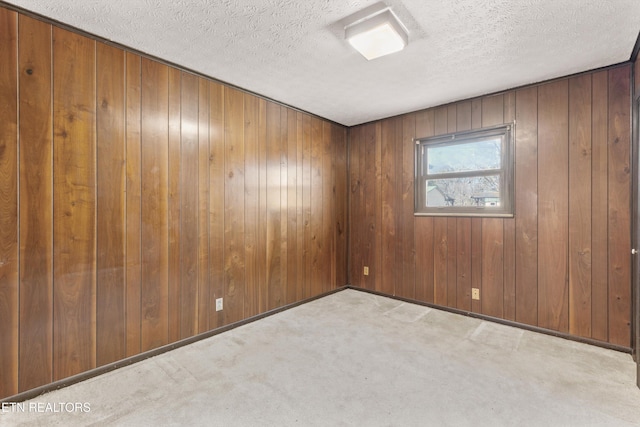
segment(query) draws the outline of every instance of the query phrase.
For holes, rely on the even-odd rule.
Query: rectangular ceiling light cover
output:
[[[354,48],[368,60],[370,60],[393,53],[400,51],[408,44],[408,36],[406,31],[403,26],[389,9],[386,10],[358,21],[345,27],[345,37]]]

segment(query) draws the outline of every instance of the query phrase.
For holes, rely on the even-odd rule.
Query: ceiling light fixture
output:
[[[354,48],[368,60],[370,60],[393,53],[400,51],[408,44],[408,35],[404,26],[398,19],[392,11],[387,7],[363,18],[345,27],[345,37]]]

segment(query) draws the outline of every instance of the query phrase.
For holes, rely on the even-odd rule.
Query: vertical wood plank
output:
[[[211,288],[209,277],[210,272],[209,265],[210,252],[209,207],[210,200],[209,191],[210,171],[209,167],[210,149],[209,145],[210,141],[210,96],[209,81],[201,77],[197,80],[199,85],[198,98],[199,102],[198,113],[198,229],[198,333],[202,333],[210,329],[209,326],[210,310],[215,310],[215,306],[209,304]]]
[[[95,214],[96,193],[95,184],[96,164],[95,118],[96,104],[95,42],[82,36],[54,27],[53,32],[53,99],[54,157],[53,161],[54,179],[54,248],[54,280],[53,379],[58,380],[94,368],[96,363],[95,329],[96,313],[96,247]]]
[[[434,303],[434,248],[433,217],[419,217],[415,219],[416,235],[416,294],[415,296],[416,300]],[[434,134],[435,117],[433,108],[416,113],[416,137],[421,138],[428,137]]]
[[[496,95],[492,95],[482,98],[482,127],[487,127],[504,124],[504,94],[498,94]]]
[[[515,321],[516,313],[516,289],[515,278],[516,274],[515,247],[515,218],[503,218],[504,236],[504,253],[503,257],[504,267],[503,281],[504,285],[504,315],[505,319]],[[516,98],[515,91],[510,91],[504,94],[504,116],[503,121],[506,123],[514,123],[516,112]]]
[[[182,309],[181,298],[181,254],[180,250],[181,242],[181,134],[182,127],[181,106],[181,88],[182,72],[175,68],[170,68],[169,72],[168,105],[169,113],[168,172],[168,277],[169,284],[168,303],[168,332],[169,342],[174,342],[181,339],[181,313]]]
[[[126,337],[126,356],[130,357],[141,352],[141,227],[141,58],[137,55],[130,53],[126,53],[126,179]]]
[[[349,234],[349,268],[348,277],[349,283],[353,286],[361,286],[361,275],[358,274],[362,267],[359,248],[361,243],[360,235],[361,221],[357,221],[360,203],[359,202],[359,164],[360,162],[359,149],[361,126],[353,127],[348,130],[349,168],[349,207],[348,212]]]
[[[532,325],[537,325],[538,313],[538,185],[538,144],[537,140],[538,106],[538,87],[532,87],[516,91],[516,118],[515,185],[515,262],[516,321]]]
[[[311,212],[311,174],[311,135],[312,129],[311,116],[305,114],[303,117],[303,154],[302,158],[303,162],[303,222],[304,226],[303,233],[304,246],[303,253],[303,264],[304,276],[302,292],[303,298],[308,298],[312,295],[311,274],[312,259]]]
[[[258,98],[250,94],[244,94],[244,128],[245,178],[244,182],[245,218],[245,279],[246,287],[245,292],[244,313],[247,318],[259,314],[259,281],[257,265],[258,259],[258,221],[259,187],[258,140]]]
[[[447,218],[441,217],[435,217],[433,220],[434,244],[434,303],[439,305],[448,306],[448,258],[448,222]]]
[[[279,148],[280,168],[279,195],[280,193],[280,238],[279,242],[280,260],[280,300],[277,306],[287,304],[288,275],[288,217],[289,213],[288,208],[288,191],[287,187],[288,179],[288,158],[287,154],[288,136],[288,116],[289,112],[286,107],[280,105],[280,131],[277,137],[277,144]],[[324,253],[321,249],[321,265],[324,265]],[[321,290],[324,285],[324,277],[322,275],[320,280]],[[322,162],[324,159],[323,153],[324,149],[321,146],[320,150]],[[324,244],[322,234],[320,234],[320,242]],[[322,231],[322,223],[320,226]],[[322,274],[325,271],[321,270]],[[321,138],[320,143],[323,142]]]
[[[291,303],[297,301],[301,296],[299,296],[300,286],[298,282],[298,260],[297,256],[298,248],[298,229],[297,225],[298,217],[297,213],[298,203],[297,197],[298,195],[298,163],[297,143],[298,133],[298,115],[293,111],[289,111],[287,117],[287,163],[288,167],[287,174],[287,203],[286,207],[287,211],[287,285],[287,291],[286,302]]]
[[[331,153],[331,146],[332,140],[331,125],[328,121],[323,121],[322,156],[323,160],[322,165],[322,189],[323,208],[322,237],[322,269],[322,291],[327,293],[331,288],[331,272],[332,266],[331,257],[331,253],[333,245],[333,225],[335,221],[335,216],[332,211],[333,189],[333,178],[332,169],[333,157]]]
[[[434,221],[432,217],[420,217],[416,219],[416,293],[415,298],[419,301],[434,303],[434,225]]]
[[[483,278],[482,280],[483,266],[483,247],[482,230],[483,218],[472,218],[471,223],[471,282],[472,288],[475,288],[479,290],[481,299],[483,294],[482,288]],[[482,300],[472,300],[471,304],[473,313],[482,313]]]
[[[456,226],[457,239],[456,246],[456,302],[455,307],[462,310],[471,311],[471,231],[471,218],[458,218]]]
[[[225,244],[224,291],[225,299],[224,303],[225,323],[227,324],[242,320],[244,307],[245,278],[244,231],[244,189],[245,185],[244,178],[244,96],[242,92],[234,89],[225,90],[225,231],[224,238]]]
[[[216,298],[224,298],[224,246],[225,214],[224,210],[225,196],[224,192],[225,176],[225,154],[224,150],[225,124],[225,86],[215,82],[210,82],[210,122],[209,135],[210,139],[209,148],[209,188],[213,190],[209,194],[209,217],[210,275],[210,296],[209,307],[216,307]],[[224,325],[223,311],[209,310],[209,328],[213,329]]]
[[[400,188],[401,202],[400,231],[402,238],[401,262],[402,274],[400,285],[398,292],[399,295],[407,298],[415,298],[415,238],[414,205],[414,139],[416,135],[416,114],[408,114],[403,116],[402,121],[402,138],[400,144],[402,151],[401,163]]]
[[[494,218],[482,218],[482,285],[480,297],[482,313],[494,317],[502,318],[504,313],[503,300],[504,289],[503,278],[503,247],[504,243],[503,238],[503,220]]]
[[[303,298],[306,292],[306,261],[305,252],[306,248],[305,239],[305,232],[306,228],[305,219],[305,193],[307,190],[305,185],[304,142],[304,114],[299,111],[296,115],[296,128],[297,138],[296,142],[297,158],[297,191],[296,195],[297,199],[297,251],[296,255],[297,271],[298,297]],[[345,263],[348,256],[345,252]]]
[[[609,304],[608,279],[609,275],[608,244],[608,141],[608,71],[602,71],[592,75],[592,121],[591,125],[592,137],[592,165],[591,178],[592,200],[591,214],[592,222],[591,236],[592,248],[592,268],[591,272],[592,286],[591,328],[592,332],[592,338],[604,341],[609,340],[608,310]]]
[[[52,382],[52,350],[53,300],[52,251],[53,240],[52,219],[53,212],[52,179],[52,127],[51,36],[52,30],[51,25],[19,14],[19,94],[19,108],[21,120],[19,124],[20,146],[20,290],[20,310],[19,362],[20,366],[18,392]],[[11,112],[3,111],[0,116],[8,118],[0,124],[0,128],[11,123]],[[2,96],[3,100],[0,104],[0,109],[10,107],[11,103]],[[6,338],[12,337],[10,332],[1,331],[0,335]],[[6,350],[12,349],[9,344],[2,343],[0,347]],[[10,320],[4,320],[0,323],[4,326],[12,325]],[[11,49],[0,48],[2,53],[10,53]],[[11,179],[1,178],[3,184],[9,183]],[[10,29],[11,25],[5,26],[4,21],[0,27]],[[2,312],[10,313],[9,306]],[[6,20],[6,13],[0,8],[0,14],[4,14]],[[10,140],[2,136],[0,140],[6,141]],[[11,230],[3,225],[2,230]],[[6,83],[0,83],[4,89]],[[3,367],[0,371],[7,372]]]
[[[538,326],[564,332],[568,332],[568,175],[568,80],[563,80],[542,85],[538,89],[538,242]]]
[[[396,142],[395,138],[398,122],[396,118],[384,120],[381,124],[381,157],[382,177],[380,190],[381,194],[381,208],[382,212],[381,223],[382,250],[381,255],[381,265],[378,269],[381,275],[381,287],[377,290],[394,296],[397,283],[397,261],[396,257],[397,221],[396,216],[397,182],[398,176],[396,156]],[[370,233],[375,230],[368,229],[363,238],[370,239]],[[364,192],[372,199],[372,189]],[[370,181],[365,177],[365,187]],[[370,275],[372,270],[370,267]]]
[[[97,240],[97,264],[96,365],[101,366],[124,358],[126,353],[125,282],[126,223],[125,216],[126,189],[125,166],[125,56],[122,50],[97,42],[96,59],[97,83],[97,200],[96,236]]]
[[[471,218],[471,287],[479,289],[481,296],[482,280],[482,218]],[[470,129],[478,129],[482,127],[482,98],[471,99],[470,124]],[[471,300],[471,311],[478,313],[482,312],[482,305],[480,300]]]
[[[142,174],[141,197],[142,224],[141,228],[142,250],[142,292],[141,313],[142,317],[141,350],[146,351],[167,344],[168,340],[168,175],[168,67],[143,57],[142,61],[141,126],[141,170]]]
[[[447,257],[446,263],[447,273],[447,295],[446,299],[448,307],[456,307],[457,297],[457,228],[457,218],[451,217],[447,219]]]
[[[480,302],[482,313],[496,317],[502,317],[504,313],[504,254],[503,250],[504,246],[504,219],[482,218],[482,272]],[[499,125],[504,123],[504,94],[499,94],[482,97],[482,127]]]
[[[198,124],[199,92],[198,77],[190,73],[182,72],[181,81],[181,168],[180,178],[181,182],[180,199],[180,300],[180,339],[188,338],[196,334],[198,330],[198,224],[199,164],[199,155]]]
[[[19,299],[19,277],[18,208],[18,75],[18,40],[17,13],[0,7],[0,63],[4,65],[0,76],[0,255],[0,398],[18,393]],[[41,271],[43,281],[47,283],[46,271]],[[38,355],[42,361],[43,351],[38,351]],[[37,70],[38,76],[43,71]],[[45,51],[44,59],[48,56]]]
[[[458,104],[454,103],[453,104],[449,104],[447,107],[447,133],[455,133],[457,128],[457,105]]]
[[[340,287],[348,284],[347,271],[347,240],[349,233],[349,225],[347,221],[348,185],[348,142],[346,138],[346,129],[334,125],[335,163],[335,170],[336,176],[335,180],[336,218],[335,224],[336,242],[336,248],[335,259],[337,264],[336,279],[335,286]]]
[[[472,101],[464,101],[456,104],[457,112],[456,116],[457,120],[456,125],[456,131],[460,132],[472,129]]]
[[[591,168],[591,89],[592,83],[590,73],[569,79],[569,333],[584,337],[591,337],[591,217]]]
[[[447,107],[437,107],[434,111],[434,136],[436,136],[448,133],[448,111]]]
[[[630,197],[631,192],[630,169],[630,137],[630,65],[609,70],[609,120],[608,150],[609,168],[608,190],[609,256],[609,343],[629,347],[631,343],[631,320],[630,316],[631,296],[631,260],[630,256],[631,240]]]
[[[281,166],[280,138],[281,110],[279,105],[268,101],[266,110],[267,138],[267,145],[266,158],[267,164],[266,179],[267,217],[266,230],[267,284],[268,288],[267,309],[274,309],[282,304],[284,297],[282,288],[281,255],[281,196],[280,192]],[[314,294],[315,286],[319,285],[316,265],[312,277],[314,278]],[[317,263],[317,249],[313,255]],[[312,219],[317,217],[312,214]]]

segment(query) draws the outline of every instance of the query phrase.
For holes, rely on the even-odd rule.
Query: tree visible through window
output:
[[[415,210],[416,214],[451,215],[512,216],[511,194],[513,175],[513,168],[511,131],[512,125],[498,127],[421,139],[416,141],[416,185]]]

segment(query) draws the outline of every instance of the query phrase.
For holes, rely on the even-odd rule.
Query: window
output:
[[[416,140],[416,156],[415,211],[416,215],[479,216],[493,216],[504,217],[513,215],[512,195],[513,183],[513,158],[512,125],[502,126],[421,139]]]

